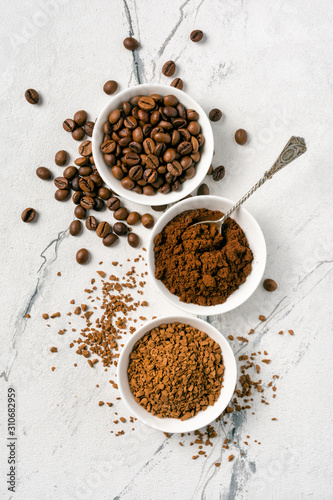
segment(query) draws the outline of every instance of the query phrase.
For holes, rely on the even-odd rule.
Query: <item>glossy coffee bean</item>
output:
[[[193,30],[190,35],[190,37],[191,41],[196,42],[198,42],[202,40],[203,36],[203,32],[200,30]]]
[[[114,218],[117,220],[126,220],[128,215],[128,211],[125,207],[121,207],[114,211]]]
[[[57,152],[55,156],[55,161],[56,165],[60,166],[64,166],[66,164],[67,160],[67,152],[63,150],[61,150]]]
[[[100,187],[98,191],[98,196],[104,200],[108,200],[112,196],[112,192],[108,188],[104,187]]]
[[[197,192],[198,195],[209,195],[210,193],[209,187],[205,184],[201,184],[198,189]]]
[[[240,145],[245,145],[247,141],[248,138],[247,133],[244,129],[238,129],[235,133],[235,138],[236,142]]]
[[[81,144],[78,149],[80,155],[85,157],[90,156],[91,156],[92,152],[92,145],[91,141],[87,140],[82,143]]]
[[[86,211],[81,205],[77,205],[74,211],[74,215],[79,219],[84,219],[86,216]]]
[[[66,119],[63,123],[63,127],[65,131],[69,132],[73,132],[76,127],[76,123],[71,119]]]
[[[105,205],[104,201],[101,198],[97,197],[94,200],[94,205],[93,209],[96,211],[100,211],[104,209]]]
[[[81,191],[77,191],[73,193],[72,200],[75,205],[79,205],[80,203],[81,197],[82,199],[83,193]]]
[[[112,211],[113,211],[117,210],[120,206],[120,201],[119,199],[115,197],[112,197],[107,200],[107,208]]]
[[[22,221],[26,223],[30,223],[34,221],[36,217],[36,210],[32,208],[27,208],[22,212],[21,217]]]
[[[136,248],[138,247],[140,243],[140,239],[138,235],[132,232],[128,234],[127,240],[129,244],[131,247]]]
[[[216,122],[220,120],[222,117],[222,113],[218,108],[214,108],[210,111],[209,115],[209,119],[213,122]]]
[[[175,78],[170,84],[170,86],[171,86],[180,90],[184,89],[183,88],[183,80],[179,78]]]
[[[217,182],[223,179],[225,175],[225,167],[221,165],[222,166],[219,166],[214,169],[212,174],[213,180]]]
[[[123,44],[126,49],[132,51],[136,50],[139,46],[139,42],[134,38],[132,37],[128,37],[124,39]]]
[[[76,260],[80,265],[84,265],[85,264],[89,261],[90,255],[88,250],[84,248],[81,249],[76,252]]]
[[[110,80],[106,82],[103,87],[104,92],[108,95],[113,95],[111,94],[115,93],[118,88],[118,84],[117,82],[113,80]]]
[[[82,229],[82,224],[80,220],[75,220],[71,222],[69,229],[69,231],[72,236],[76,236],[80,234]]]
[[[87,136],[92,137],[95,124],[95,123],[91,121],[87,121],[84,126],[84,130],[87,135]]]
[[[103,238],[103,245],[107,247],[109,247],[115,245],[119,239],[117,235],[112,233],[109,234]]]
[[[68,188],[69,184],[68,180],[64,177],[58,177],[54,179],[54,185],[59,189],[63,190]]]
[[[176,68],[176,63],[175,65],[174,61],[170,60],[163,64],[162,71],[163,75],[167,76],[168,77],[172,76],[175,72]]]
[[[103,221],[99,223],[96,229],[96,233],[98,237],[103,238],[109,234],[111,230],[110,224],[107,222]]]
[[[150,229],[154,226],[154,219],[151,214],[145,213],[147,214],[143,214],[141,218],[141,222],[144,227]]]
[[[86,123],[87,119],[87,112],[83,110],[79,110],[81,111],[77,111],[74,116],[74,120],[77,125],[81,127],[82,126]]]
[[[263,283],[263,286],[266,291],[271,292],[275,291],[278,287],[277,283],[272,279],[265,279]]]
[[[81,127],[79,127],[74,130],[73,130],[72,134],[72,138],[77,141],[81,141],[84,137],[85,136],[85,132],[83,128]]]
[[[69,198],[70,194],[69,190],[65,189],[57,189],[55,192],[54,196],[57,201],[65,201]]]
[[[96,218],[93,216],[89,216],[86,220],[85,224],[87,229],[91,231],[95,231],[97,228],[98,224]]]
[[[128,232],[128,227],[122,222],[118,222],[114,224],[113,229],[114,233],[115,233],[119,236],[125,236]]]
[[[36,170],[36,174],[40,179],[45,180],[51,180],[52,178],[52,174],[50,170],[48,168],[44,167],[38,167]]]
[[[129,213],[126,220],[127,224],[132,225],[134,225],[140,222],[141,217],[139,213],[134,211]]]
[[[71,182],[71,186],[74,191],[81,191],[81,189],[79,185],[79,183],[80,177],[78,176],[74,178],[73,178]]]
[[[66,168],[63,173],[63,177],[68,180],[72,180],[73,178],[77,176],[78,172],[78,170],[77,168],[73,166],[70,166]]]
[[[29,102],[31,104],[37,104],[39,101],[39,96],[38,92],[34,89],[29,89],[25,91],[25,97],[28,103]]]

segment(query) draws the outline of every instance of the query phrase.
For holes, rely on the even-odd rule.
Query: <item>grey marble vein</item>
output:
[[[139,50],[132,51],[134,71],[135,76],[137,85],[143,83],[144,68],[144,64],[140,56]],[[128,5],[127,0],[123,0],[124,8],[129,27],[129,36],[136,38],[135,36],[139,37],[139,28],[136,36],[133,26],[133,22],[130,10]],[[136,3],[135,5],[135,12],[136,10]]]

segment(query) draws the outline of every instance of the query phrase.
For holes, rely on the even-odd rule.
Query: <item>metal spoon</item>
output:
[[[266,171],[261,179],[220,219],[213,221],[201,221],[194,224],[191,227],[201,224],[215,224],[222,232],[222,226],[226,219],[237,209],[260,187],[277,172],[307,151],[304,138],[292,136],[270,170]]]

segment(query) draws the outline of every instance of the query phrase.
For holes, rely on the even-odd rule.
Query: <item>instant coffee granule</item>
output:
[[[220,345],[205,333],[187,324],[177,323],[162,324],[148,332],[135,344],[131,354],[128,369],[128,375],[129,385],[136,401],[148,411],[160,418],[174,418],[185,420],[214,405],[220,394],[223,380],[224,368]]]
[[[170,221],[156,237],[154,250],[156,267],[155,274],[156,279],[160,279],[170,292],[179,297],[182,302],[210,306],[224,303],[230,295],[244,283],[252,268],[253,255],[243,231],[233,219],[228,218],[223,225],[223,234],[214,226],[205,225],[191,226],[197,222],[207,220],[217,220],[224,215],[218,211],[211,211],[203,208],[183,212]]]

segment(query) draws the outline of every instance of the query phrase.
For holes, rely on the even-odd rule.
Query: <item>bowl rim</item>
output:
[[[226,337],[215,327],[211,324],[197,317],[181,315],[166,315],[147,322],[128,338],[121,352],[118,363],[117,370],[118,387],[122,400],[130,411],[138,420],[151,427],[160,431],[173,433],[190,432],[203,427],[214,421],[224,410],[228,405],[233,395],[237,381],[237,365],[235,355]],[[216,336],[215,340],[221,347],[225,369],[228,370],[230,379],[227,386],[223,386],[219,397],[215,404],[209,408],[211,412],[201,411],[190,419],[183,421],[179,419],[169,418],[159,418],[153,415],[138,404],[135,400],[130,390],[127,375],[129,356],[136,342],[149,331],[159,325],[165,323],[177,322],[187,324],[203,331],[212,338],[211,334]],[[197,425],[198,415],[208,415],[207,420],[198,424]],[[136,410],[136,408],[143,409],[147,416],[148,421],[144,419]],[[125,394],[126,390],[130,392],[130,398]],[[126,373],[126,378],[123,377],[123,373]],[[225,385],[225,376],[223,383]]]
[[[110,187],[112,191],[121,197],[129,201],[148,206],[155,206],[174,203],[185,197],[198,187],[206,175],[213,158],[214,148],[214,137],[212,127],[209,119],[206,113],[200,104],[191,96],[185,92],[170,86],[156,83],[147,83],[129,87],[112,96],[105,106],[101,110],[96,121],[91,139],[92,143],[92,149],[95,166],[106,185]],[[196,171],[196,175],[191,179],[183,183],[179,191],[173,191],[165,195],[157,193],[153,196],[141,195],[130,190],[123,188],[118,180],[114,179],[108,171],[109,167],[105,164],[104,159],[100,150],[100,139],[99,135],[105,120],[105,113],[109,114],[116,101],[126,100],[129,93],[130,94],[148,93],[160,93],[165,95],[172,94],[176,96],[181,103],[184,96],[191,101],[191,106],[198,111],[199,115],[199,122],[202,127],[201,119],[204,123],[205,149],[202,157],[197,164]],[[190,106],[186,105],[188,109]]]
[[[242,206],[236,211],[245,215],[256,230],[258,237],[258,242],[257,249],[260,245],[262,251],[261,260],[256,263],[254,258],[253,264],[255,265],[255,273],[251,280],[251,286],[247,288],[247,293],[243,288],[243,294],[239,301],[234,304],[228,303],[228,298],[224,303],[213,306],[201,306],[197,304],[181,302],[177,296],[172,294],[161,281],[155,278],[154,240],[156,236],[165,226],[170,220],[183,211],[190,209],[187,205],[192,203],[196,199],[201,206],[205,206],[205,201],[209,200],[213,200],[220,203],[225,203],[233,206],[235,202],[227,198],[213,195],[207,195],[203,196],[198,196],[186,199],[181,201],[167,209],[164,213],[158,220],[153,229],[150,236],[147,247],[147,260],[149,276],[157,289],[167,301],[187,314],[194,314],[204,316],[211,316],[226,313],[238,307],[251,297],[259,285],[265,270],[267,255],[267,250],[264,235],[258,223],[252,214]],[[233,293],[237,293],[247,281],[246,281]],[[169,221],[170,213],[176,212],[171,218]],[[248,233],[244,231],[248,239]],[[182,211],[178,209],[184,207]],[[251,272],[253,274],[253,267]],[[250,249],[254,252],[253,248]]]

